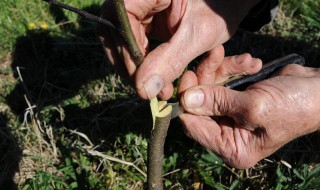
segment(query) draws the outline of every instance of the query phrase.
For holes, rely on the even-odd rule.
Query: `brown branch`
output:
[[[125,8],[125,5],[123,0],[113,0],[114,6],[115,6],[117,15],[120,22],[121,30],[120,32],[121,34],[124,38],[128,45],[129,51],[137,67],[138,66],[143,62],[144,57],[138,45],[135,37],[132,30],[129,20],[127,12]]]
[[[117,14],[120,24],[120,28],[118,28],[113,24],[109,21],[101,17],[98,17],[87,12],[81,9],[70,6],[55,0],[43,0],[54,6],[62,8],[78,14],[78,15],[82,16],[87,19],[95,22],[103,24],[113,29],[118,31],[123,37],[127,43],[129,50],[131,56],[136,66],[139,66],[143,61],[144,57],[137,43],[130,24],[123,0],[113,0],[114,5],[116,9]]]
[[[103,24],[111,28],[116,30],[117,29],[114,24],[113,24],[109,21],[100,17],[98,17],[87,12],[81,9],[76,8],[62,3],[55,0],[43,0],[54,6],[62,8],[78,14],[89,20],[99,23]]]
[[[162,101],[158,102],[157,97],[151,100],[150,104],[153,120],[153,129],[152,129],[148,144],[148,165],[147,178],[148,190],[163,190],[163,167],[164,147],[165,141],[167,134],[168,129],[170,124],[171,116],[173,109],[171,105],[167,105],[167,101]]]
[[[148,148],[148,165],[147,176],[148,190],[162,190],[163,188],[163,165],[164,149],[164,145],[170,123],[171,117],[170,113],[169,115],[168,115],[164,117],[156,117],[154,130],[151,131],[151,135],[149,139]]]

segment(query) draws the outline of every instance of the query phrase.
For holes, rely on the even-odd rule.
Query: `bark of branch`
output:
[[[115,6],[117,15],[120,22],[121,30],[121,34],[124,38],[128,45],[129,51],[137,67],[143,62],[144,57],[137,43],[136,39],[134,35],[129,21],[127,12],[125,8],[125,5],[123,0],[113,0],[114,6]]]
[[[148,167],[147,176],[148,190],[162,190],[163,188],[163,167],[164,147],[165,141],[170,123],[171,117],[170,113],[169,115],[168,115],[164,117],[156,117],[155,122],[155,126],[153,130],[151,131],[151,135],[149,139],[148,148]]]

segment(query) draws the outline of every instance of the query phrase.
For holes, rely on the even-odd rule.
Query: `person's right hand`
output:
[[[208,56],[201,62],[210,62],[213,56],[210,56],[212,49],[227,41],[236,30],[239,24],[251,8],[259,0],[249,0],[245,1],[235,0],[226,1],[210,0],[147,0],[125,0],[125,5],[133,31],[139,46],[146,58],[138,69],[131,58],[124,42],[119,35],[113,31],[103,28],[98,31],[101,41],[112,64],[114,64],[116,69],[121,75],[134,83],[139,96],[145,99],[152,99],[160,93],[161,98],[166,99],[171,97],[173,90],[172,82],[180,76],[190,61],[205,52],[208,52]],[[103,11],[103,16],[112,22],[117,22],[112,2],[108,1],[104,6]],[[165,42],[149,53],[149,43],[148,38],[154,38]]]
[[[312,132],[320,129],[320,70],[296,65],[288,65],[273,77],[254,84],[250,86],[244,91],[240,92],[216,85],[204,85],[195,74],[189,71],[183,75],[178,91],[182,94],[180,102],[187,112],[180,117],[186,129],[188,134],[202,145],[219,154],[231,165],[238,168],[247,168],[253,166],[260,160],[274,152],[282,146],[295,138]],[[213,119],[210,116],[220,116]]]

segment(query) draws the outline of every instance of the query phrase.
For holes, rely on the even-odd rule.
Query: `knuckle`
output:
[[[214,86],[211,89],[210,87],[210,92],[206,93],[208,96],[209,97],[205,99],[208,101],[210,101],[211,102],[207,102],[208,106],[212,111],[214,115],[224,115],[228,113],[235,103],[235,101],[233,97],[229,95],[226,88],[222,88]]]
[[[171,75],[173,78],[173,80],[177,77],[181,75],[184,69],[184,65],[182,61],[177,56],[177,59],[175,60],[170,61],[169,64],[170,69],[169,70],[171,74]]]
[[[252,99],[249,104],[245,107],[244,114],[244,119],[248,122],[254,124],[259,124],[263,116],[266,111],[266,102],[263,97],[259,96],[254,96],[256,97],[252,97]]]
[[[289,65],[288,65],[281,69],[279,73],[280,75],[284,75],[285,76],[290,75],[294,73],[301,73],[305,71],[304,67],[298,64],[291,64]]]
[[[243,56],[242,61],[243,62],[251,62],[252,58],[251,54],[247,53],[240,55]]]
[[[320,77],[320,68],[312,68],[312,73],[313,73],[315,77]]]

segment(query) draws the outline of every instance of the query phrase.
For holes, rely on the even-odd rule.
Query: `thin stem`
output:
[[[115,6],[118,17],[120,24],[120,29],[118,28],[113,24],[109,21],[105,19],[91,14],[81,9],[76,8],[60,2],[55,0],[43,0],[54,6],[62,8],[71,11],[80,15],[89,20],[103,24],[113,29],[118,31],[120,33],[127,43],[129,50],[130,53],[136,66],[139,66],[143,61],[144,57],[138,45],[132,30],[131,27],[125,7],[124,2],[123,0],[114,0],[113,2]]]
[[[123,0],[114,0],[113,2],[116,9],[116,11],[118,18],[120,22],[121,30],[121,34],[124,38],[128,45],[129,49],[129,51],[137,67],[138,66],[143,62],[144,57],[138,45],[135,37],[132,30],[127,13],[126,8],[125,10],[125,5]]]
[[[117,30],[117,29],[114,24],[113,24],[109,21],[100,17],[98,17],[87,12],[81,9],[76,8],[62,3],[55,0],[43,0],[54,6],[62,8],[78,14],[89,20],[103,24],[113,29]]]

